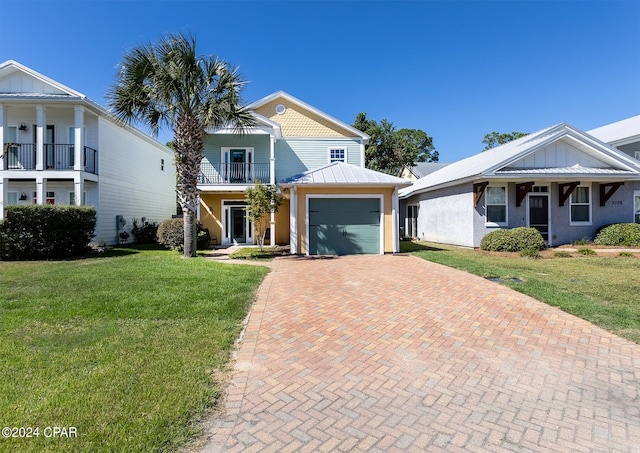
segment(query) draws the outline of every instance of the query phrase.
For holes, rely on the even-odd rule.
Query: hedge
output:
[[[524,227],[518,227],[511,229],[501,229],[493,231],[484,236],[481,241],[480,246],[482,250],[492,251],[513,252],[520,252],[524,250],[543,250],[546,246],[544,239],[538,230],[534,228]]]
[[[623,223],[619,224],[613,224],[601,229],[597,234],[594,243],[598,245],[611,246],[640,246],[640,224],[632,223]]]
[[[23,260],[65,258],[81,255],[86,252],[94,235],[96,224],[96,213],[95,208],[87,206],[49,205],[20,205],[5,207],[6,218],[0,225],[0,258],[6,260]]]

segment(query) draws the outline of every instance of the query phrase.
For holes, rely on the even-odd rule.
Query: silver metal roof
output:
[[[319,168],[311,170],[305,172],[285,179],[279,183],[284,186],[305,184],[324,185],[399,185],[406,186],[412,183],[400,178],[383,173],[361,167],[341,162],[335,162]]]

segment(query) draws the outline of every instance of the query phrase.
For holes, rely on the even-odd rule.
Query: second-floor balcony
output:
[[[255,184],[257,180],[265,183],[269,183],[270,179],[269,163],[212,163],[205,159],[201,165],[201,169],[199,183],[205,185],[212,185],[235,184],[242,185]]]
[[[37,167],[37,148],[36,144],[30,143],[11,143],[4,146],[5,151],[2,156],[2,170],[35,170]],[[73,144],[43,144],[43,170],[75,170],[75,148]],[[97,150],[96,150],[85,145],[82,154],[82,170],[90,173],[97,174]]]

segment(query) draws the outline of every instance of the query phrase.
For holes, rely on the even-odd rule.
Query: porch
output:
[[[234,184],[243,185],[254,184],[259,180],[265,183],[270,183],[270,163],[248,163],[244,162],[218,163],[212,163],[205,159],[201,164],[199,184],[208,185],[219,185]]]
[[[82,164],[80,168],[76,168],[75,161],[75,145],[71,144],[43,144],[42,159],[38,159],[38,146],[34,143],[5,143],[3,149],[1,170],[79,170],[94,174],[98,174],[98,151],[85,145],[82,150]],[[42,162],[42,168],[39,168],[39,162]]]

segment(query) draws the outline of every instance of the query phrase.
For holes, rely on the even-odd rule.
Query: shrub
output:
[[[484,236],[481,241],[480,246],[481,250],[493,251],[516,252],[520,252],[524,250],[543,250],[546,246],[543,237],[537,229],[525,227],[519,227],[511,229],[504,229],[496,230]]]
[[[182,218],[172,218],[161,223],[158,227],[156,236],[159,244],[176,251],[182,252],[184,248],[184,224]],[[197,244],[197,249],[207,249],[210,244],[210,238],[209,231],[203,228],[201,223],[197,222],[196,226]]]
[[[131,233],[133,234],[135,242],[141,244],[148,244],[157,243],[157,238],[158,222],[148,221],[144,220],[138,221],[137,219],[133,219],[132,224],[132,228]]]
[[[627,252],[620,252],[619,255],[621,257],[633,257],[634,255],[633,253]]]
[[[0,226],[0,259],[17,260],[65,258],[80,255],[86,251],[94,234],[96,225],[96,212],[94,208],[86,206],[48,205],[26,205],[22,206],[7,206],[6,211],[6,218]]]
[[[582,249],[578,249],[578,253],[582,255],[588,256],[592,255],[596,255],[596,252],[593,250],[589,248],[580,248]]]
[[[554,256],[562,258],[568,258],[572,257],[571,253],[570,253],[566,251],[559,251],[554,253]]]
[[[587,237],[585,237],[573,241],[571,245],[580,246],[588,245],[592,243],[591,239]]]
[[[597,235],[594,241],[595,244],[609,246],[640,246],[640,224],[632,223],[623,223],[619,224],[614,224],[602,229]]]
[[[541,259],[543,255],[539,253],[539,250],[533,249],[525,249],[520,252],[520,256],[524,258],[535,259]]]

